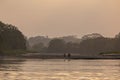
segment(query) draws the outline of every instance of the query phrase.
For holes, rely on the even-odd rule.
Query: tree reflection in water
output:
[[[26,61],[27,60],[20,59],[16,59],[12,58],[14,59],[10,58],[10,59],[9,59],[4,58],[0,59],[0,71],[21,71],[21,67],[20,69],[21,65],[22,64],[24,64],[22,63]]]

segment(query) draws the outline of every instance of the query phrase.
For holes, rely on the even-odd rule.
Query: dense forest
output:
[[[0,22],[0,55],[6,54],[13,53],[20,51],[22,51],[26,50],[26,40],[23,34],[21,34],[23,33],[19,31],[18,28],[10,24],[6,24],[2,22]]]
[[[48,45],[46,47],[46,44],[44,45],[45,44],[40,41],[38,42],[40,43],[34,44],[35,45],[31,46],[31,50],[33,50],[39,52],[44,52],[49,54],[51,53],[55,53],[59,54],[64,53],[68,53],[79,54],[83,56],[96,56],[101,53],[109,52],[113,52],[118,53],[120,52],[120,34],[118,34],[113,38],[111,38],[105,37],[100,34],[96,33],[94,33],[85,35],[80,39],[76,38],[76,40],[72,41],[74,37],[71,38],[71,36],[69,37],[70,36],[66,37],[70,40],[65,41],[67,40],[62,37],[58,38],[55,38],[49,39],[49,43],[47,40]],[[35,40],[33,39],[32,39],[33,41]]]

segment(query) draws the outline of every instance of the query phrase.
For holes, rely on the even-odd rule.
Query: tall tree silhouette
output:
[[[23,34],[22,35],[22,31],[21,33],[17,28],[17,27],[14,26],[9,24],[5,24],[1,22],[0,23],[0,50],[4,52],[4,51],[11,50],[20,50],[18,49],[25,50],[26,48],[26,40]]]

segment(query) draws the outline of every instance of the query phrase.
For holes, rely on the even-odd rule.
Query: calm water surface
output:
[[[0,62],[0,80],[120,80],[120,60],[69,60],[71,61],[59,59],[47,59],[43,60],[39,59],[1,59]]]

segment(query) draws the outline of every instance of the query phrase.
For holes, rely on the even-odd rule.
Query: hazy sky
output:
[[[43,35],[47,35],[51,37],[60,36],[72,35],[76,35],[80,37],[86,34],[91,33],[101,33],[102,35],[109,36],[113,36],[119,32],[120,32],[120,0],[0,0],[0,20],[6,23],[9,23],[15,25],[27,36]]]

